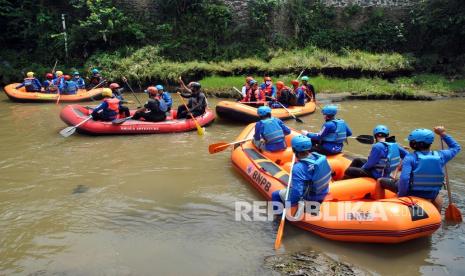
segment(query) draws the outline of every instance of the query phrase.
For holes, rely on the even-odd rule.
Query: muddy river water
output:
[[[213,125],[207,128],[205,137],[198,137],[196,132],[163,135],[93,137],[77,134],[63,139],[57,132],[66,126],[58,117],[60,106],[53,104],[19,104],[10,102],[3,93],[0,97],[0,274],[119,275],[230,275],[271,273],[263,265],[264,257],[276,254],[273,247],[277,225],[269,222],[255,222],[235,221],[235,202],[261,200],[260,195],[232,168],[229,151],[212,155],[207,152],[207,145],[219,141],[233,141],[244,126],[217,119]],[[355,265],[375,274],[390,275],[442,274],[465,275],[465,226],[448,226],[444,225],[431,237],[395,245],[355,244],[328,241],[290,225],[286,226],[281,252],[286,253],[309,249],[325,253],[332,257]],[[401,143],[412,128],[443,124],[454,138],[465,144],[465,98],[429,102],[401,101],[342,101],[340,116],[348,122],[355,134],[370,134],[374,125],[381,122],[388,125]],[[460,209],[465,212],[465,155],[462,151],[448,166],[454,196]],[[305,125],[288,120],[288,125],[296,128],[319,129],[323,117],[318,113],[303,118]],[[346,150],[354,155],[367,156],[370,147],[351,140]],[[210,104],[214,106],[217,100],[210,98]]]

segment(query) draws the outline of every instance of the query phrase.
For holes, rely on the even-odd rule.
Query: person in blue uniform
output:
[[[267,106],[262,106],[257,109],[257,113],[261,120],[257,122],[255,126],[254,143],[259,149],[273,152],[282,150],[286,149],[285,136],[291,133],[289,128],[279,119],[275,118],[271,116],[271,109]]]
[[[438,196],[445,179],[444,168],[447,162],[453,159],[460,151],[461,147],[451,136],[446,134],[446,129],[442,126],[438,126],[434,128],[434,132],[429,129],[416,129],[410,133],[408,137],[409,145],[414,151],[406,156],[402,162],[402,171],[399,180],[388,178],[380,178],[378,181],[382,188],[388,189],[397,193],[399,197],[406,196],[414,196],[432,200],[439,209],[442,204],[442,197]],[[434,143],[434,133],[435,133],[447,144],[448,148],[444,150],[432,151],[430,146]]]
[[[15,87],[18,89],[22,87],[25,87],[26,92],[40,92],[42,86],[40,82],[37,78],[34,77],[34,72],[27,72],[26,77],[22,83]]]
[[[172,99],[170,95],[167,91],[164,91],[164,87],[161,85],[156,85],[156,89],[158,90],[158,94],[161,99],[166,103],[167,107],[167,112],[169,112],[171,110],[172,106]]]
[[[61,94],[66,95],[72,95],[77,94],[78,88],[78,87],[77,83],[73,81],[73,80],[70,75],[65,75],[64,77],[64,81],[63,88],[61,92]]]
[[[326,157],[326,156],[311,152],[312,142],[308,137],[301,135],[292,138],[291,145],[296,158],[296,162],[291,172],[292,176],[287,204],[296,205],[301,202],[309,201],[321,203],[329,192],[329,185],[331,178],[331,169]],[[284,203],[286,192],[286,188],[272,192],[272,201]],[[299,204],[299,210],[302,205]]]
[[[388,177],[400,164],[400,162],[409,152],[394,142],[387,142],[386,139],[389,135],[389,130],[387,126],[383,125],[377,125],[373,131],[373,135],[377,142],[372,147],[371,151],[367,159],[361,158],[355,158],[352,162],[350,166],[346,169],[344,178],[347,179],[359,177],[371,177],[377,179],[383,177]]]
[[[343,148],[343,143],[348,137],[352,135],[352,131],[351,130],[344,120],[335,118],[338,110],[337,106],[333,105],[327,105],[322,108],[322,113],[324,116],[325,122],[322,127],[319,133],[310,133],[304,130],[301,133],[305,135],[311,139],[314,145],[312,150],[325,155],[333,155],[342,152]]]
[[[78,71],[74,71],[76,72],[73,72],[73,79],[72,79],[77,85],[79,90],[80,89],[85,89],[85,83],[84,79],[80,77],[80,73]]]

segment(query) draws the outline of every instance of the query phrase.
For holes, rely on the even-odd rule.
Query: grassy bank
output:
[[[156,81],[172,83],[176,82],[177,77],[181,75],[187,79],[200,79],[211,75],[229,76],[249,74],[266,75],[296,74],[305,69],[305,74],[316,75],[320,73],[328,76],[349,77],[375,76],[382,77],[396,77],[410,74],[413,70],[414,61],[411,57],[395,53],[374,54],[356,50],[352,51],[347,50],[339,54],[311,47],[302,50],[288,51],[275,51],[269,54],[268,60],[253,58],[238,59],[220,62],[208,62],[194,61],[181,63],[170,61],[161,57],[158,48],[151,46],[147,46],[135,51],[130,49],[110,54],[102,54],[93,56],[86,64],[86,68],[95,67],[101,68],[109,78],[116,79],[126,76],[131,82],[144,84]]]
[[[451,96],[457,93],[465,92],[465,79],[460,79],[450,80],[440,75],[423,74],[410,77],[403,77],[390,81],[378,78],[369,78],[347,79],[331,78],[319,75],[319,76],[311,78],[311,82],[314,86],[318,93],[325,93],[329,94],[338,93],[349,93],[354,96],[380,98],[392,97],[397,98],[407,98],[427,96]],[[214,94],[223,97],[235,97],[239,94],[232,89],[234,86],[240,89],[244,82],[244,77],[232,76],[234,77],[227,77],[212,76],[203,79],[201,82],[205,90],[210,94]],[[273,77],[274,81],[281,80],[290,86],[290,81],[296,76],[284,75],[285,76]],[[261,76],[256,76],[256,79],[261,80]]]

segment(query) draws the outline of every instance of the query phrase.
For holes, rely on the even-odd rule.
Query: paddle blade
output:
[[[450,222],[461,223],[463,219],[460,210],[453,204],[449,204],[445,212],[445,216],[446,220]]]
[[[395,143],[396,141],[396,137],[395,136],[391,136],[386,138],[386,142]]]
[[[209,153],[212,154],[217,153],[223,151],[228,148],[229,144],[224,142],[219,142],[221,143],[217,143],[209,145]]]
[[[205,129],[201,127],[198,125],[197,126],[197,134],[200,136],[204,135]]]
[[[132,116],[128,117],[119,119],[116,119],[112,121],[112,124],[117,125],[121,124],[132,118]]]
[[[274,246],[274,249],[277,250],[280,248],[283,234],[284,228],[284,223],[285,219],[281,219],[281,221],[278,230]]]
[[[361,143],[366,144],[373,144],[374,142],[374,137],[370,135],[360,135],[354,138],[356,139],[356,140]]]
[[[70,136],[75,133],[76,129],[75,127],[68,127],[64,129],[59,132],[61,136],[65,137],[65,138]]]

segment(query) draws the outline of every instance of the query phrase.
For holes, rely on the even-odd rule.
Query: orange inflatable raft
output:
[[[14,83],[8,85],[3,88],[6,94],[11,100],[19,102],[57,102],[58,94],[43,93],[39,92],[26,92],[24,87],[18,89],[14,88],[20,84],[18,83]],[[87,91],[86,89],[79,89],[77,94],[71,95],[60,95],[60,102],[78,102],[85,101],[98,100],[102,98],[101,94],[103,89],[104,88],[98,88]]]
[[[225,118],[231,120],[248,123],[255,122],[259,120],[257,113],[257,107],[241,103],[241,102],[226,101],[222,101],[217,104],[216,108],[216,112],[219,117]],[[314,112],[316,108],[316,104],[313,102],[307,102],[305,106],[292,106],[287,108],[291,113],[297,117],[306,115],[310,114]],[[292,116],[283,108],[273,108],[272,111],[272,116],[279,119],[284,120],[292,118]]]
[[[386,243],[397,243],[431,235],[441,226],[441,215],[433,204],[427,200],[415,197],[403,197],[399,198],[392,192],[380,190],[377,186],[376,181],[371,178],[358,178],[346,180],[340,180],[351,161],[342,154],[327,157],[333,172],[333,180],[330,184],[330,192],[320,206],[319,211],[306,212],[296,221],[290,221],[299,227],[331,240],[355,242]],[[261,152],[249,141],[235,147],[232,152],[232,162],[234,166],[267,200],[271,200],[272,193],[287,186],[292,149],[289,147],[284,151],[276,153]],[[236,140],[242,140],[252,138],[255,124],[249,124]],[[293,131],[285,140],[289,146],[291,138],[299,133]],[[297,208],[293,207],[289,214],[294,217]]]

